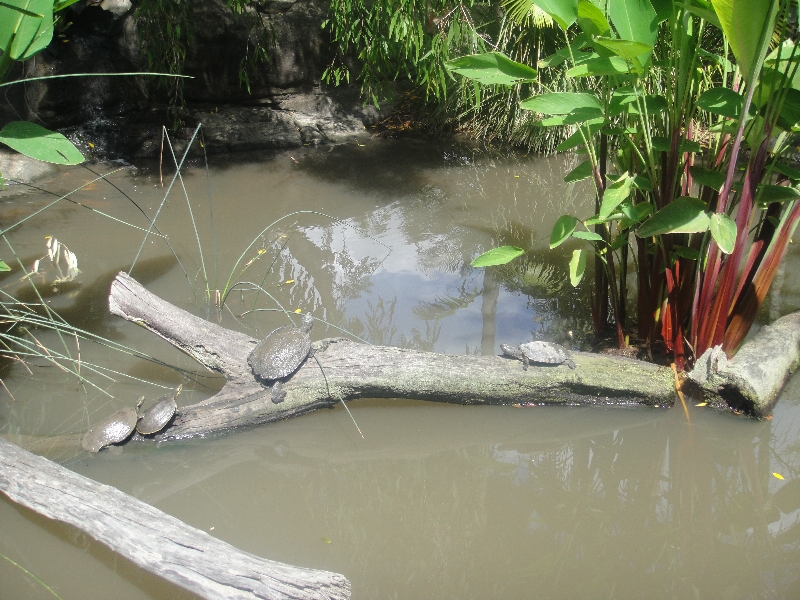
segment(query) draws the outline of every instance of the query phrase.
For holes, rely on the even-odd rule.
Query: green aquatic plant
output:
[[[800,217],[800,173],[789,164],[800,122],[800,86],[797,82],[798,52],[792,19],[797,7],[792,1],[694,0],[690,3],[642,0],[634,12],[625,1],[552,0],[537,3],[563,30],[565,46],[533,67],[513,61],[496,52],[467,56],[449,62],[450,70],[484,86],[537,84],[540,70],[558,69],[581,85],[583,91],[566,93],[541,88],[519,106],[540,115],[542,127],[569,127],[574,133],[556,148],[562,151],[581,149],[587,159],[565,176],[567,183],[589,179],[596,190],[595,214],[588,217],[561,216],[550,235],[551,248],[575,238],[589,245],[574,251],[569,276],[575,285],[583,278],[589,254],[595,260],[594,317],[598,332],[606,326],[609,306],[619,346],[625,346],[629,324],[627,279],[630,268],[637,273],[636,322],[640,339],[649,344],[660,337],[678,366],[720,343],[729,355],[735,352],[755,318]]]

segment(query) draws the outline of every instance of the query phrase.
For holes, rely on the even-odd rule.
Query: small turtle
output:
[[[283,401],[286,393],[282,390],[282,379],[292,375],[301,365],[311,352],[311,343],[309,333],[313,325],[314,319],[310,313],[304,313],[301,328],[290,325],[280,327],[274,330],[257,345],[248,356],[248,363],[257,379],[272,383],[272,402],[277,404]]]
[[[89,429],[82,439],[82,447],[89,452],[95,453],[104,447],[124,441],[130,436],[134,429],[137,421],[137,413],[135,409],[129,407],[121,410],[113,414],[102,422]]]
[[[159,399],[139,416],[136,429],[140,434],[149,435],[157,433],[166,427],[174,415],[177,408],[176,399],[182,388],[180,384],[177,389],[170,394],[165,395]],[[137,406],[137,412],[143,400],[143,398]]]
[[[500,346],[504,354],[523,361],[523,369],[527,370],[529,364],[532,363],[543,365],[556,365],[565,364],[572,369],[576,368],[575,363],[570,359],[567,351],[562,347],[556,344],[539,341],[535,341],[522,344],[517,347],[504,344]]]

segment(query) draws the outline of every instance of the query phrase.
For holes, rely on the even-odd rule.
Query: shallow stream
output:
[[[368,342],[455,354],[498,354],[499,344],[545,339],[581,346],[590,329],[586,291],[569,286],[566,267],[571,249],[546,250],[551,226],[562,213],[589,214],[590,190],[561,182],[575,159],[503,156],[453,143],[377,139],[368,143],[226,159],[212,156],[208,172],[197,159],[182,173],[190,205],[178,180],[160,209],[175,169],[165,169],[162,187],[157,165],[94,165],[94,171],[113,174],[84,188],[65,198],[9,232],[0,257],[14,268],[0,282],[3,292],[36,303],[15,256],[28,271],[46,254],[46,236],[54,236],[77,256],[80,273],[75,280],[55,282],[61,275],[45,256],[35,277],[45,302],[72,324],[153,357],[154,362],[36,329],[21,335],[78,360],[87,384],[40,359],[5,363],[0,374],[0,433],[86,476],[111,485],[248,552],[287,563],[339,572],[351,579],[354,599],[621,598],[800,598],[800,377],[789,382],[771,420],[759,422],[690,405],[689,421],[681,409],[457,406],[413,401],[365,400],[348,404],[364,438],[341,407],[223,436],[164,445],[128,444],[121,453],[86,454],[75,442],[88,427],[144,395],[152,399],[183,383],[179,407],[208,397],[223,384],[151,333],[107,314],[108,288],[116,272],[128,270],[151,291],[185,309],[259,338],[288,320],[278,307],[315,313],[314,339],[349,333]],[[53,598],[42,582],[64,599],[193,598],[190,594],[144,572],[71,527],[51,522],[0,497],[0,598]],[[0,195],[0,225],[5,228],[97,177],[83,168],[70,168],[41,185],[52,194],[11,188]],[[780,273],[761,317],[767,321],[800,307],[799,255],[794,251]],[[497,244],[514,244],[529,250],[524,260],[501,270],[472,269],[472,258]],[[221,312],[214,307],[215,290],[224,291],[229,283],[250,282],[233,288]],[[157,230],[142,243],[149,224],[136,205],[156,220]]]

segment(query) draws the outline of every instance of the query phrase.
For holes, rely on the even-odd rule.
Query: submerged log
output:
[[[779,318],[770,325],[764,326],[729,360],[720,346],[708,350],[698,359],[690,377],[701,387],[705,399],[714,406],[733,409],[757,417],[765,417],[770,413],[788,379],[800,364],[800,311]]]
[[[408,398],[464,404],[504,404],[527,403],[562,404],[600,404],[670,406],[675,401],[674,378],[671,369],[627,358],[576,352],[572,354],[576,369],[565,366],[532,366],[525,372],[520,361],[496,356],[456,356],[356,343],[342,338],[320,340],[314,344],[315,354],[283,385],[287,396],[281,404],[272,403],[270,390],[256,381],[246,359],[258,341],[244,334],[229,330],[195,316],[153,295],[127,274],[121,272],[112,284],[109,302],[111,313],[143,326],[183,351],[209,369],[223,374],[228,381],[221,391],[205,401],[181,408],[174,422],[158,436],[158,440],[172,440],[219,432],[236,427],[276,421],[333,405],[343,400],[362,398]]]
[[[264,559],[242,551],[114,488],[88,479],[44,458],[32,454],[0,438],[0,490],[13,501],[49,518],[72,525],[142,568],[205,598],[256,599],[345,599],[350,597],[350,583],[343,575],[293,566]]]

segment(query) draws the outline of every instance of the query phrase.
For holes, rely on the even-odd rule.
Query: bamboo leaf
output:
[[[471,262],[471,266],[476,267],[482,267],[506,264],[524,253],[524,249],[514,246],[503,246],[487,251],[479,256]]]
[[[715,213],[710,216],[709,228],[712,236],[722,252],[729,254],[733,251],[737,235],[737,228],[735,223],[727,214],[721,213]]]
[[[549,245],[551,249],[560,245],[573,234],[574,231],[577,224],[577,218],[570,215],[562,215],[556,222],[551,232]]]
[[[577,287],[583,277],[586,266],[586,253],[579,249],[575,249],[569,264],[570,280],[573,287]]]
[[[691,197],[681,197],[668,204],[643,223],[636,231],[637,236],[644,238],[669,233],[688,233],[703,232],[709,229],[709,216],[705,213],[706,204],[701,200]]]

